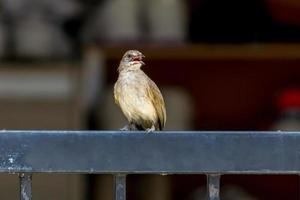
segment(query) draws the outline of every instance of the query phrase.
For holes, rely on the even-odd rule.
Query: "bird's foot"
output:
[[[155,131],[155,126],[151,126],[153,127],[146,129],[147,134],[148,133],[151,133]]]
[[[119,130],[121,131],[129,131],[130,129],[130,127],[131,126],[128,125],[124,126],[124,127]]]
[[[124,131],[134,131],[138,130],[136,126],[134,125],[136,124],[131,123],[129,124],[128,124],[119,130]]]

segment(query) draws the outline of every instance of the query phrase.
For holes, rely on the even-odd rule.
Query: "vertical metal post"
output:
[[[114,176],[114,200],[126,200],[126,174],[117,174],[115,175]]]
[[[207,184],[208,192],[207,190],[208,196],[208,200],[220,200],[220,175],[218,174],[211,174],[207,175]]]
[[[19,175],[20,181],[20,200],[32,200],[32,176],[31,174],[23,173]]]

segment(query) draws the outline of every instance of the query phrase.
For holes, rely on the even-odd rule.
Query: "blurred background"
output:
[[[123,0],[0,0],[0,129],[62,129],[117,130],[125,124],[124,118],[114,103],[112,89],[117,77],[117,67],[122,54],[129,49],[138,49],[146,55],[144,71],[160,86],[166,102],[168,117],[166,130],[300,130],[300,1],[293,0]],[[34,199],[53,200],[112,200],[112,177],[108,175],[78,175],[58,174],[56,175],[35,175],[33,183]],[[128,177],[128,200],[205,200],[206,177],[201,175],[173,175],[165,176],[143,175],[133,175]],[[282,176],[227,175],[222,177],[221,200],[265,200],[300,199],[300,184],[298,176]],[[0,199],[18,199],[18,176],[0,174]]]

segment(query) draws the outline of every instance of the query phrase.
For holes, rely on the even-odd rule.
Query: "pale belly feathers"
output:
[[[144,120],[153,122],[157,122],[157,116],[156,111],[148,95],[147,86],[147,82],[140,78],[145,74],[127,73],[124,75],[119,77],[119,84],[122,82],[120,89],[116,91],[118,96],[120,108],[126,117],[129,121],[137,121]]]

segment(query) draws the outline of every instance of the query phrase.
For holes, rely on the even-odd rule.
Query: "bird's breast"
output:
[[[134,74],[129,74],[129,73],[119,77],[118,83],[118,87],[116,92],[118,96],[120,106],[125,116],[130,120],[140,119],[144,119],[153,121],[157,120],[156,111],[147,93],[147,81],[146,77],[141,76]]]

